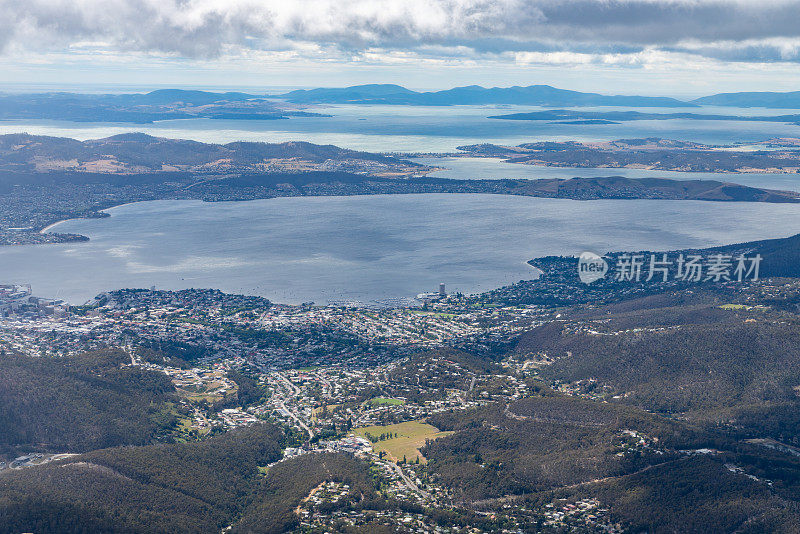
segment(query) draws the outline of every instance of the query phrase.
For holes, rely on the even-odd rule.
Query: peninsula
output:
[[[221,145],[157,138],[142,134],[129,134],[82,142],[71,139],[14,134],[0,137],[0,245],[66,242],[87,239],[82,236],[42,231],[58,221],[71,218],[108,216],[103,209],[130,202],[167,199],[190,199],[208,201],[238,201],[291,196],[324,196],[428,193],[473,193],[514,195],[581,200],[612,199],[650,199],[800,203],[800,193],[764,189],[711,180],[635,179],[613,176],[568,179],[460,180],[426,177],[431,168],[397,157],[305,143],[233,143]]]
[[[777,138],[747,145],[713,145],[652,137],[598,142],[550,141],[525,143],[514,146],[479,144],[458,147],[465,155],[480,157],[500,157],[511,163],[548,166],[563,166],[589,168],[610,168],[653,169],[684,172],[747,173],[800,173],[800,138]]]

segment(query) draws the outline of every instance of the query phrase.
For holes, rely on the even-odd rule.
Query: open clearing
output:
[[[401,405],[405,404],[405,400],[401,399],[386,398],[379,397],[368,400],[366,404],[375,405]]]
[[[385,451],[389,459],[394,461],[402,460],[405,455],[407,461],[412,462],[419,456],[421,464],[426,461],[419,449],[425,445],[426,439],[434,439],[452,434],[452,432],[441,432],[435,427],[422,421],[411,421],[391,425],[362,427],[353,430],[357,436],[366,438],[368,433],[374,437],[386,433],[397,434],[397,437],[373,443],[373,449],[378,452]]]

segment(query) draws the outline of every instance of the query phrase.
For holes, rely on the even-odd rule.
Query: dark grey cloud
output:
[[[250,50],[287,51],[314,57],[345,57],[371,50],[402,50],[427,55],[499,55],[526,52],[546,54],[558,52],[623,56],[650,49],[732,61],[797,61],[800,38],[800,1],[645,0],[197,0],[0,0],[0,49],[49,51],[88,43],[97,48],[112,51],[131,51],[205,58]]]
[[[797,37],[800,33],[797,22],[800,15],[800,2],[778,1],[750,2],[740,1],[610,1],[573,0],[565,2],[550,1],[538,3],[546,19],[546,32],[550,37],[584,41],[620,41],[630,44],[653,45],[674,43],[689,39],[702,41],[743,40],[776,37]]]

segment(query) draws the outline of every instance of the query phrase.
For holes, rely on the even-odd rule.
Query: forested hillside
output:
[[[130,363],[130,356],[119,350],[104,350],[63,358],[37,357],[6,355],[0,358],[0,413],[0,456],[32,450],[52,452],[78,452],[121,445],[144,445],[156,440],[175,423],[175,408],[172,402],[173,385],[166,375],[136,367],[121,367]]]
[[[659,447],[675,450],[704,447],[716,442],[715,437],[684,424],[662,419],[638,410],[616,405],[602,405],[542,390],[541,395],[507,405],[495,404],[479,410],[441,414],[429,420],[439,429],[455,431],[453,435],[428,444],[423,451],[433,472],[455,490],[457,498],[475,500],[541,491],[607,477],[623,475],[672,458],[671,454],[643,448],[619,455],[628,449],[629,437],[622,431],[633,428],[659,443]]]
[[[33,468],[0,472],[0,533],[33,532],[218,532],[233,521],[251,502],[251,496],[261,482],[257,468],[279,459],[284,433],[272,425],[260,424],[195,443],[127,447],[101,450]]]
[[[556,361],[540,370],[542,378],[570,383],[591,380],[596,384],[609,387],[608,396],[621,394],[623,402],[665,414],[681,414],[692,420],[713,424],[734,421],[741,426],[741,432],[767,432],[771,437],[796,441],[800,436],[800,418],[796,414],[800,406],[795,388],[800,384],[800,330],[796,322],[775,321],[754,311],[749,318],[715,324],[654,327],[638,331],[622,331],[612,335],[600,335],[583,331],[555,330],[553,325],[547,338],[536,331],[521,341],[520,351],[545,353]]]
[[[252,504],[245,512],[243,516],[234,526],[232,532],[239,534],[250,533],[277,534],[298,526],[299,521],[294,511],[298,505],[316,486],[325,481],[343,482],[351,486],[347,496],[338,506],[343,508],[353,505],[368,506],[375,503],[377,486],[370,473],[367,463],[348,455],[342,454],[325,453],[302,456],[279,464],[269,469],[253,499]]]

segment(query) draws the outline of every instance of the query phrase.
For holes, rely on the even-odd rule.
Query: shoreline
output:
[[[626,197],[609,197],[577,198],[565,196],[555,196],[531,194],[520,194],[512,192],[474,191],[425,191],[403,192],[386,192],[342,194],[282,195],[259,198],[252,198],[213,200],[184,198],[174,199],[157,199],[139,200],[117,204],[99,209],[95,213],[105,213],[104,217],[69,217],[54,222],[37,231],[38,234],[44,234],[60,224],[73,220],[111,217],[108,211],[125,206],[146,202],[154,202],[170,200],[187,201],[199,201],[204,203],[245,202],[283,198],[316,198],[366,196],[426,195],[484,195],[537,198],[556,200],[570,200],[578,202],[583,202],[617,200],[624,201],[649,200],[663,200],[676,202],[687,201],[721,203],[770,204],[800,204],[800,191],[745,187],[768,193],[777,193],[788,194],[785,201],[722,199],[690,198]],[[541,179],[545,180],[561,180],[559,179]],[[726,185],[729,183],[721,182]],[[482,180],[473,180],[477,182]]]
[[[69,218],[61,220],[60,220],[50,224],[47,226],[43,228],[38,231],[39,234],[44,234],[46,233],[54,227],[64,222],[75,219],[73,218]]]
[[[340,194],[282,195],[259,198],[238,198],[219,200],[195,199],[188,198],[168,199],[148,199],[125,202],[101,208],[94,212],[97,216],[91,217],[81,216],[69,217],[51,223],[35,232],[40,235],[47,234],[60,224],[71,220],[112,217],[109,211],[123,206],[146,202],[154,202],[166,200],[181,200],[206,202],[210,203],[229,202],[247,202],[259,200],[269,200],[279,198],[311,198],[369,196],[421,195],[483,195],[538,198],[556,200],[569,200],[579,202],[604,201],[615,200],[621,201],[644,200],[667,201],[685,201],[726,203],[767,204],[800,204],[800,192],[796,191],[758,188],[725,182],[719,182],[720,185],[734,185],[757,191],[763,194],[777,194],[783,198],[776,200],[759,199],[754,200],[703,198],[672,198],[640,196],[629,197],[599,196],[581,198],[577,197],[509,191],[420,191],[398,192],[360,192],[353,194]],[[466,183],[492,182],[494,180],[465,180]],[[85,238],[73,241],[87,241],[91,238],[76,233],[75,237]],[[533,182],[563,180],[565,179],[540,179],[538,180],[524,180]],[[629,178],[620,177],[625,180],[638,180]],[[3,244],[2,246],[15,246],[12,244]],[[51,243],[31,243],[35,244],[53,244]],[[442,180],[452,180],[446,178]]]
[[[536,266],[530,264],[530,258],[536,259],[542,255],[542,252],[537,253],[535,252],[527,251],[527,253],[523,253],[518,256],[515,264],[522,268],[526,273],[518,278],[510,278],[506,281],[504,276],[498,279],[499,283],[495,286],[494,284],[484,290],[469,293],[465,292],[466,294],[487,293],[501,289],[506,287],[515,285],[518,280],[524,280],[526,281],[539,279],[543,273],[543,270]],[[264,293],[256,293],[249,290],[242,291],[243,288],[239,287],[238,290],[231,291],[232,293],[236,293],[248,295],[257,295],[264,296],[272,301],[286,304],[288,303],[292,303],[292,301],[274,294],[268,295]],[[376,197],[380,196],[386,199],[390,199],[397,195],[361,195],[361,197],[365,199],[368,197]],[[165,287],[164,282],[160,282],[156,280],[156,284],[163,289],[179,290],[168,284]],[[190,210],[195,210],[198,208],[202,207],[201,203],[191,199],[190,201],[197,204],[188,208]],[[575,203],[577,201],[566,199],[545,199],[551,201],[555,201]],[[142,284],[133,283],[132,287],[148,287],[152,284],[149,282]],[[768,233],[766,235],[762,234],[757,239],[761,240],[770,239],[777,239],[770,237]],[[326,302],[324,294],[310,300]],[[117,207],[130,204],[132,205],[141,202],[153,202],[151,201],[137,201],[135,202],[128,202],[114,207]],[[702,247],[714,247],[715,243],[706,242]],[[292,200],[294,198],[300,200],[301,197],[281,197],[288,201]],[[130,280],[126,280],[126,284],[119,284],[120,286],[131,287]],[[460,205],[460,202],[455,201],[459,198],[451,195],[454,204]],[[232,206],[232,202],[252,202],[249,200],[245,201],[230,201],[224,202]],[[321,197],[316,197],[318,202],[325,202],[325,199]],[[206,283],[199,282],[201,283],[198,287],[209,287]],[[436,194],[429,194],[424,196],[431,198],[437,196]],[[491,195],[481,194],[483,195],[474,195],[476,197],[487,197]],[[214,282],[210,287],[218,287],[222,290],[223,289]],[[79,304],[82,299],[82,297],[73,301]],[[727,237],[721,243],[728,243],[729,241]],[[167,206],[172,205],[174,201],[168,201]],[[406,195],[407,199],[417,195]],[[113,207],[105,208],[105,211],[110,211]],[[106,223],[98,222],[98,225],[108,224]],[[263,201],[266,200],[274,200],[272,199],[258,199]],[[790,211],[796,213],[795,209],[791,209]],[[143,210],[149,214],[150,210]],[[522,201],[527,199],[520,198],[521,202]],[[656,248],[656,250],[663,250],[660,248]],[[186,204],[184,201],[179,204]],[[306,199],[309,197],[303,197],[302,198]],[[473,195],[465,195],[468,197]],[[174,202],[176,206],[178,202]],[[778,234],[782,236],[786,234]],[[510,272],[509,268],[506,272]],[[100,288],[97,292],[101,292]],[[212,203],[207,203],[206,206]],[[263,206],[266,207],[266,202]],[[257,207],[256,210],[261,209]],[[797,231],[795,228],[793,232]],[[556,253],[560,255],[563,253]]]
[[[522,165],[530,167],[552,168],[568,170],[581,170],[592,169],[600,171],[612,171],[616,170],[688,174],[711,174],[723,176],[752,175],[772,175],[779,176],[800,174],[796,171],[782,170],[752,169],[748,170],[688,170],[681,168],[662,168],[651,166],[638,167],[634,164],[619,166],[568,165],[559,163],[547,163],[539,161],[533,163],[512,161],[509,157],[492,155],[485,156],[471,153],[441,153],[441,155],[428,154],[418,155],[414,153],[399,154],[408,159],[482,159],[496,160],[500,163],[515,165]],[[428,174],[438,172],[434,170]],[[649,178],[648,176],[637,178]]]
[[[93,218],[91,217],[69,217],[64,219],[54,222],[46,226],[38,231],[39,234],[44,234],[46,233],[56,226],[65,222],[73,220],[86,219]],[[155,200],[137,200],[139,201],[127,202],[111,206],[104,208],[100,209],[95,213],[106,213],[108,218],[112,215],[106,211],[128,205],[136,204],[142,202],[151,202]],[[105,217],[94,217],[97,218],[107,218]]]

